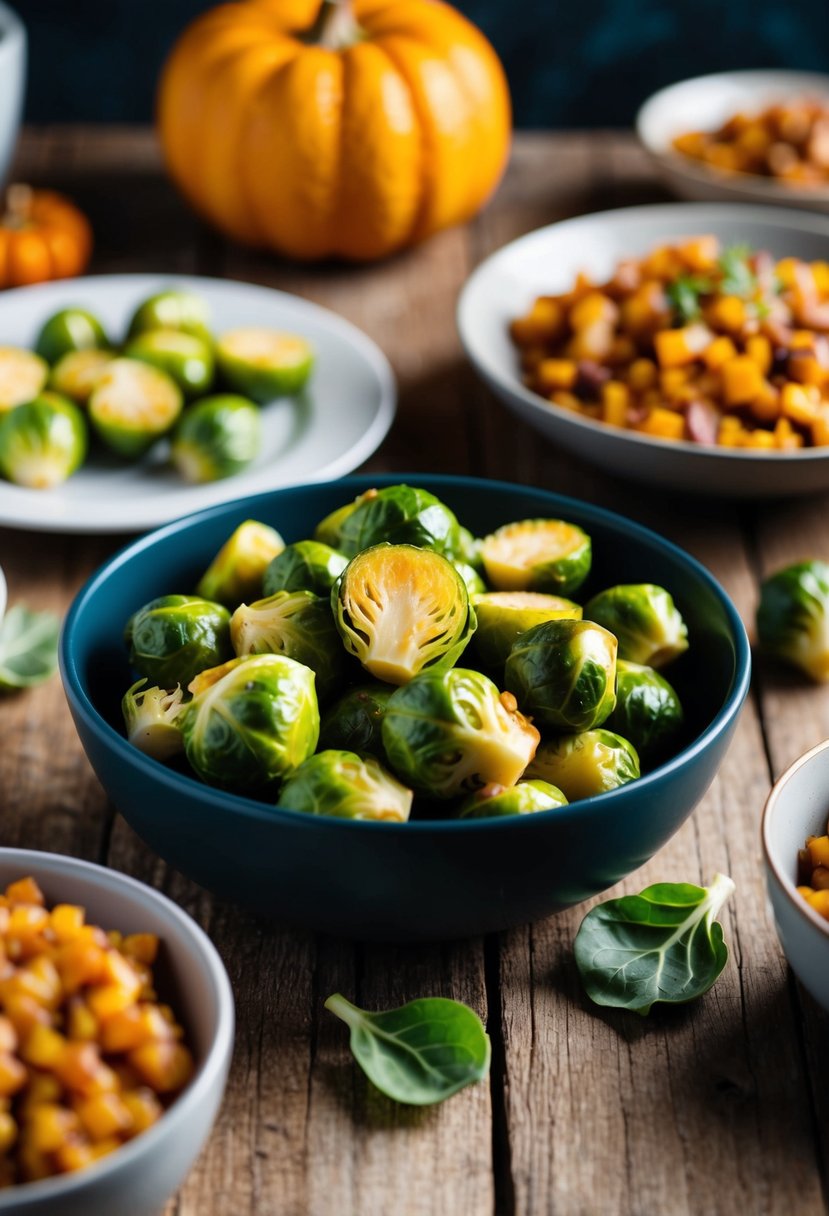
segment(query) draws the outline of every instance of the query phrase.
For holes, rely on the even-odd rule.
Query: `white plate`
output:
[[[693,130],[715,130],[736,112],[758,112],[770,104],[783,100],[813,97],[829,102],[829,76],[807,72],[762,70],[719,73],[687,80],[658,91],[641,108],[636,119],[636,129],[641,142],[651,154],[664,179],[680,196],[695,200],[722,200],[771,203],[782,206],[794,206],[829,212],[829,188],[797,189],[761,175],[729,174],[680,154],[672,148],[674,136]]]
[[[733,204],[672,204],[613,210],[569,220],[532,232],[501,249],[479,266],[466,283],[459,300],[457,320],[463,346],[477,371],[514,413],[552,441],[621,476],[705,494],[756,497],[813,492],[829,488],[829,446],[792,452],[765,452],[702,446],[686,441],[673,442],[610,426],[554,405],[527,389],[520,380],[517,351],[508,334],[509,321],[526,312],[538,295],[564,292],[582,269],[600,281],[609,277],[620,257],[643,255],[655,246],[692,235],[715,233],[725,244],[746,243],[779,256],[791,255],[809,260],[829,258],[829,219],[800,212]]]
[[[357,328],[326,309],[287,293],[239,282],[185,276],[117,275],[81,278],[0,293],[0,344],[32,346],[43,322],[58,309],[76,304],[97,314],[114,341],[122,337],[134,307],[146,297],[165,288],[177,287],[200,294],[209,304],[214,332],[242,326],[264,326],[300,333],[313,343],[318,359],[306,395],[298,400],[278,400],[263,407],[263,444],[257,459],[241,474],[203,485],[187,485],[166,461],[166,445],[161,444],[139,463],[124,462],[95,452],[85,465],[62,485],[50,491],[29,490],[0,480],[0,524],[41,531],[88,533],[143,531],[198,509],[265,490],[341,476],[353,470],[374,452],[388,432],[395,413],[396,391],[392,370],[380,349]]]

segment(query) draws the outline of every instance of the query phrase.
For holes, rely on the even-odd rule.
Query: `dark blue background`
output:
[[[787,67],[829,72],[829,0],[546,0],[460,0],[457,6],[484,30],[505,62],[513,95],[516,126],[619,126],[629,124],[639,103],[661,85],[704,72],[747,67]],[[34,121],[144,121],[151,116],[153,94],[159,68],[176,35],[193,16],[211,6],[203,0],[11,0],[25,20],[30,32],[30,77],[27,114]]]

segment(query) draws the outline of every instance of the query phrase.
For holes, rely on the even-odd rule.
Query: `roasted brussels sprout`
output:
[[[259,521],[247,520],[238,526],[213,559],[196,587],[197,594],[206,599],[216,601],[232,608],[243,602],[259,599],[263,591],[263,577],[270,562],[285,548],[283,539],[275,529]]]
[[[327,545],[315,540],[303,540],[286,546],[272,561],[264,573],[263,590],[266,596],[281,590],[308,590],[320,595],[329,595],[333,586],[348,563],[348,559]]]
[[[424,490],[402,484],[367,491],[351,503],[338,509],[323,520],[316,529],[315,538],[351,557],[367,548],[383,542],[412,545],[435,550],[450,557],[461,556],[458,552],[461,537],[459,524],[454,514],[434,495]]]
[[[666,679],[651,667],[617,660],[616,705],[613,712],[605,721],[606,728],[620,734],[634,745],[643,763],[651,764],[663,759],[678,737],[683,724],[683,712],[678,695]]]
[[[511,648],[505,666],[505,686],[517,696],[521,709],[543,725],[567,731],[585,731],[602,724],[615,707],[616,638],[599,625],[587,620],[558,619],[545,622],[521,634]]]
[[[363,754],[367,753],[383,759],[385,755],[382,742],[382,719],[394,687],[378,682],[373,684],[356,686],[348,690],[322,715],[319,746],[328,749],[342,749]]]
[[[459,525],[457,540],[453,554],[458,561],[466,564],[482,575],[484,570],[482,558],[482,549],[483,543],[482,539],[475,537],[466,527]]]
[[[508,787],[515,784],[534,755],[540,736],[535,727],[518,711],[513,695],[501,692],[489,678],[476,670],[453,668],[443,671],[427,671],[396,690],[389,699],[382,725],[382,741],[390,768],[409,786],[435,799],[449,799],[493,783]]]
[[[617,734],[605,729],[596,729],[577,734],[565,736],[541,744],[525,773],[525,778],[536,778],[552,783],[560,789],[571,802],[597,795],[639,778],[640,768],[637,752],[630,742]]]
[[[98,349],[86,349],[67,353],[53,367],[49,381],[51,388],[81,405],[86,405],[94,389],[104,373],[116,357],[112,352]]]
[[[16,406],[33,400],[44,388],[48,375],[48,365],[41,357],[27,350],[11,346],[0,346],[0,416]]]
[[[327,749],[312,755],[290,776],[281,789],[278,800],[279,807],[313,814],[355,819],[405,822],[409,818],[413,793],[382,767],[374,757],[361,757],[352,751]]]
[[[154,366],[168,375],[174,380],[186,397],[195,397],[208,391],[214,379],[214,358],[212,348],[205,340],[192,334],[176,330],[148,330],[139,334],[128,342],[124,351],[125,356]]]
[[[478,571],[471,565],[465,562],[452,558],[452,563],[457,571],[465,582],[469,596],[471,597],[485,593],[487,589],[486,584]]]
[[[133,314],[128,330],[128,338],[153,330],[176,330],[192,334],[211,344],[213,340],[209,325],[209,312],[206,302],[198,296],[186,291],[172,289],[158,293],[142,302]]]
[[[186,755],[197,776],[209,784],[242,793],[262,792],[291,773],[315,751],[319,730],[319,713],[312,670],[283,655],[265,654],[235,659],[197,676],[189,685],[194,698],[185,707],[180,720]]]
[[[487,580],[496,590],[513,591],[531,590],[569,596],[582,584],[590,571],[592,556],[590,537],[579,527],[561,520],[532,519],[507,524],[485,538],[482,543],[481,554]]]
[[[222,376],[229,387],[262,405],[278,397],[297,394],[303,389],[311,374],[314,362],[313,348],[307,340],[299,336],[261,328],[247,328],[225,332],[219,339],[216,347],[217,363]]]
[[[568,599],[536,592],[512,591],[496,591],[472,596],[477,616],[477,628],[473,644],[475,650],[484,665],[493,669],[502,668],[516,639],[528,630],[546,621],[565,618],[582,619],[582,608]]]
[[[445,668],[456,662],[475,630],[475,614],[470,605],[465,583],[448,559],[435,552],[410,545],[377,544],[353,557],[333,589],[331,600],[336,623],[345,646],[372,676],[391,684],[403,684],[424,669],[437,666]]]
[[[284,654],[316,672],[316,686],[320,702],[326,701],[343,684],[347,659],[332,614],[329,599],[319,597],[308,591],[281,591],[264,599],[237,607],[231,619],[231,640],[237,656],[261,653]]]
[[[54,365],[67,353],[93,349],[107,350],[111,346],[100,320],[84,308],[71,307],[60,311],[54,314],[46,321],[41,329],[35,344],[35,352],[49,364]]]
[[[174,432],[171,447],[171,458],[184,479],[192,483],[204,483],[234,475],[250,464],[258,454],[261,444],[261,420],[258,408],[245,398],[228,395],[219,395],[205,398],[188,407],[183,414]]]
[[[822,682],[829,679],[829,564],[816,559],[799,562],[776,572],[762,583],[757,614],[757,631],[760,648],[767,654],[799,667],[815,681]]]
[[[528,813],[549,809],[567,804],[567,799],[559,788],[545,781],[536,779],[521,781],[511,787],[506,788],[497,784],[490,784],[475,792],[462,804],[457,813],[459,818],[489,818]]]
[[[129,649],[130,663],[139,674],[169,691],[179,685],[186,687],[198,673],[223,663],[233,655],[230,637],[230,614],[222,605],[194,596],[176,594],[156,598],[144,605],[129,618],[125,630],[125,640]]]
[[[167,433],[175,423],[182,408],[182,394],[171,378],[156,368],[132,359],[119,358],[112,361],[103,369],[89,398],[88,407],[90,421],[105,444],[121,456],[134,459],[141,455],[161,436]]]
[[[670,594],[662,587],[650,584],[616,585],[594,596],[584,607],[584,618],[597,622],[613,633],[618,640],[619,658],[660,669],[683,653],[688,647],[687,627]]]
[[[19,485],[35,489],[48,489],[64,481],[82,464],[87,450],[87,426],[83,416],[74,404],[54,393],[45,392],[40,396],[0,415],[0,473],[9,480]]]
[[[146,687],[148,680],[141,678],[127,691],[122,700],[122,712],[129,742],[144,753],[162,762],[184,751],[184,741],[178,720],[183,704],[183,691],[179,685],[173,692],[156,687]]]

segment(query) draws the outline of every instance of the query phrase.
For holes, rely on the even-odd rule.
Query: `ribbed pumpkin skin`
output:
[[[68,199],[52,190],[28,190],[25,221],[0,224],[0,288],[20,286],[80,275],[86,267],[92,252],[92,230],[86,217]]]
[[[189,201],[204,217],[235,239],[307,260],[333,256],[363,260],[379,258],[472,216],[492,193],[505,167],[510,135],[510,98],[501,64],[484,36],[455,10],[437,0],[356,0],[353,13],[364,36],[341,50],[303,43],[298,33],[312,25],[319,6],[315,0],[244,0],[212,9],[185,30],[164,68],[158,92],[158,129],[170,174]]]

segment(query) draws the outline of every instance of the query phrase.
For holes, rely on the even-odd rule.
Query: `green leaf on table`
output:
[[[8,611],[0,623],[0,690],[11,690],[29,687],[44,681],[54,674],[57,666],[57,648],[61,621],[52,613],[34,611],[22,604],[17,604]]]
[[[373,1013],[359,1009],[337,993],[326,999],[325,1007],[350,1027],[350,1046],[355,1059],[375,1086],[390,1098],[402,1103],[423,1106],[441,1102],[466,1086],[480,1080],[488,1073],[490,1062],[490,1040],[479,1017],[465,1004],[446,998],[421,998],[386,1012]]]
[[[711,987],[725,966],[728,954],[721,925],[713,919],[735,888],[732,879],[718,873],[707,888],[685,883],[652,885],[639,894],[606,901],[588,912],[581,924],[574,945],[576,962],[587,994],[596,1004],[632,1010],[645,1016],[654,1003],[685,1003],[703,994]]]

